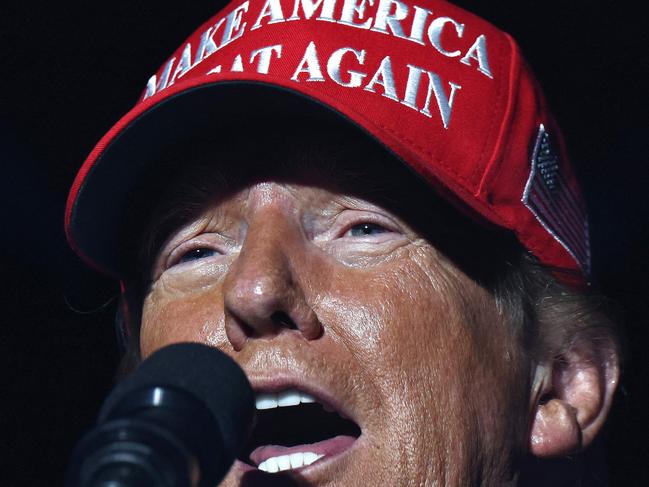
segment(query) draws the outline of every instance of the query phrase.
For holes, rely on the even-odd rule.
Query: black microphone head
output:
[[[242,369],[227,355],[211,347],[196,343],[179,343],[162,348],[143,361],[136,371],[117,386],[106,400],[99,416],[99,424],[115,416],[128,398],[138,391],[163,387],[180,390],[190,394],[205,405],[218,424],[226,450],[230,452],[239,452],[247,439],[255,409],[252,389]]]

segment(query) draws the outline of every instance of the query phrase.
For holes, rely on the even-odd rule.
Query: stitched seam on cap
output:
[[[375,124],[375,125],[389,132],[394,136],[398,137],[412,145],[417,150],[428,156],[429,159],[437,163],[458,179],[466,183],[468,179],[455,171],[453,166],[446,163],[441,159],[433,155],[429,150],[422,147],[412,139],[396,130],[379,123]],[[502,215],[496,212],[489,205],[488,209],[491,210],[493,216],[501,218],[499,222],[497,219],[492,219],[493,223],[505,226],[508,228],[513,228],[510,221]],[[459,186],[458,189],[468,197],[477,202],[480,202],[473,193],[463,186]],[[502,224],[506,222],[506,226]]]
[[[498,124],[491,123],[488,134],[483,144],[479,158],[479,161],[482,161],[484,157],[487,150],[488,141],[492,138],[494,128]],[[498,102],[493,104],[493,109],[491,115],[491,119],[493,120],[497,111],[500,101],[502,90],[502,85],[499,82],[495,97]],[[476,176],[481,166],[477,163],[471,175],[472,182],[475,181]],[[481,181],[477,181],[477,191],[474,192],[474,196],[478,196],[481,185]],[[487,165],[483,174],[484,175],[486,173],[491,161],[488,161]],[[494,80],[496,79],[494,76]]]
[[[487,186],[489,181],[496,179],[503,169],[505,160],[507,160],[506,155],[509,151],[512,145],[504,132],[511,129],[514,113],[517,108],[519,101],[513,94],[520,86],[520,77],[521,63],[520,54],[513,39],[510,35],[505,34],[506,38],[509,42],[511,54],[507,85],[509,89],[510,98],[508,100],[505,115],[500,126],[497,143],[491,158],[486,167],[478,187],[478,193],[482,192],[485,186]],[[500,153],[500,163],[496,169],[494,174],[489,174],[498,159]]]

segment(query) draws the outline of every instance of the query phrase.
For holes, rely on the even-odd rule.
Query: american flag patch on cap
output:
[[[522,202],[534,215],[543,226],[575,259],[585,273],[590,275],[590,251],[588,221],[584,206],[564,177],[561,157],[553,149],[549,134],[541,123],[531,158],[531,171],[525,187]]]

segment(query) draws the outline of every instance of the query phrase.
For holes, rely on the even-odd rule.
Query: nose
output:
[[[241,351],[249,340],[273,338],[281,333],[296,333],[308,340],[314,340],[321,336],[323,328],[317,316],[308,303],[299,276],[305,269],[296,269],[300,264],[303,247],[305,243],[298,229],[281,215],[276,214],[250,222],[243,246],[224,281],[224,298],[225,328],[228,339],[236,351]]]

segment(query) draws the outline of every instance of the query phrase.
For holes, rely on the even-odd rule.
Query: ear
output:
[[[529,438],[530,453],[538,457],[549,457],[569,454],[577,451],[590,444],[603,425],[610,408],[619,377],[619,362],[616,347],[612,344],[603,344],[601,342],[596,345],[591,343],[583,343],[574,347],[567,353],[557,358],[551,365],[538,365],[534,385],[533,394],[532,423]]]

